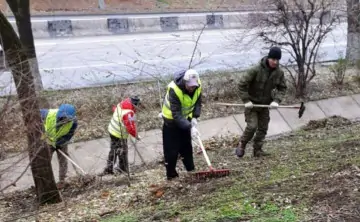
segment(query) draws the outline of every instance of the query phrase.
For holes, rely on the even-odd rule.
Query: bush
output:
[[[342,86],[344,83],[344,79],[346,74],[346,70],[347,70],[349,64],[347,60],[343,58],[339,58],[341,59],[338,59],[337,63],[334,64],[329,67],[330,71],[333,75],[333,83],[339,86]]]

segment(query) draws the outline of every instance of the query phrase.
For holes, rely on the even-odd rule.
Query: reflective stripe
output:
[[[164,99],[162,109],[162,114],[165,118],[169,119],[173,119],[173,118],[170,106],[169,95],[169,90],[172,88],[179,99],[181,104],[181,112],[183,117],[186,118],[192,118],[193,111],[202,89],[200,80],[198,80],[199,86],[196,90],[192,99],[189,95],[183,93],[181,89],[176,85],[174,81],[170,82],[167,88],[167,92]]]
[[[126,115],[131,112],[133,112],[132,110],[128,109],[121,109],[120,105],[117,105],[116,109],[113,114],[112,118],[108,126],[108,132],[115,137],[119,138],[120,139],[127,139],[129,134],[128,133],[125,126],[122,121],[124,115]]]

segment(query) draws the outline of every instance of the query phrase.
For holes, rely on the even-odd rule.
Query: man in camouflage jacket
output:
[[[262,150],[263,143],[268,130],[268,126],[270,121],[270,113],[269,108],[253,107],[254,104],[261,104],[270,105],[271,108],[277,108],[281,102],[284,95],[287,89],[284,73],[279,66],[279,62],[281,58],[281,49],[277,47],[272,47],[270,50],[268,55],[262,58],[258,65],[254,67],[245,73],[238,86],[239,88],[239,93],[242,100],[245,104],[245,114],[246,127],[240,139],[239,145],[236,149],[236,155],[239,157],[243,157],[245,153],[245,149],[248,142],[253,138],[253,153],[254,157],[266,156],[269,155]]]

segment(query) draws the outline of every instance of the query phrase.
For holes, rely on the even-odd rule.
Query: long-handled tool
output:
[[[305,109],[306,108],[303,102],[301,102],[300,106],[281,106],[281,105],[276,108],[286,108],[295,109],[299,109],[298,116],[300,119],[303,116]],[[246,104],[241,104],[225,103],[215,103],[216,105],[229,106],[240,106],[244,107],[245,105]],[[269,106],[271,105],[264,105],[254,104],[253,107],[272,108]]]
[[[79,169],[82,173],[83,175],[87,175],[87,173],[78,165],[68,156],[62,151],[59,149],[56,150],[56,151],[63,155],[66,159],[72,163],[72,165]]]
[[[87,173],[77,164],[67,155],[62,151],[59,149],[55,150],[60,153],[62,155],[69,161],[73,164],[72,165],[80,170],[82,174],[79,178],[79,180],[82,185],[86,185],[91,183],[95,181],[95,176],[93,176]],[[75,170],[78,175],[78,172],[75,168]]]
[[[230,174],[230,170],[228,169],[214,169],[207,154],[202,142],[199,136],[197,136],[197,139],[199,143],[201,150],[204,155],[206,161],[209,168],[209,170],[207,171],[199,171],[195,173],[195,177],[198,179],[211,178],[224,177],[229,175]]]

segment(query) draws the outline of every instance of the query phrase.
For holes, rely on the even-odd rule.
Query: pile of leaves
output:
[[[310,130],[324,128],[330,129],[331,128],[335,128],[339,126],[344,126],[353,124],[351,122],[351,121],[341,116],[336,115],[318,120],[310,120],[302,129],[307,131]]]
[[[233,147],[237,142],[238,138],[231,135],[227,137],[213,138],[204,142],[215,168],[227,168],[232,171],[229,177],[199,181],[187,174],[179,159],[178,166],[181,177],[178,181],[165,182],[164,165],[156,161],[145,169],[140,167],[132,169],[130,180],[125,175],[100,177],[92,183],[80,187],[74,182],[61,191],[65,202],[55,205],[36,208],[33,190],[8,194],[0,200],[0,215],[4,220],[17,218],[21,215],[24,221],[34,220],[43,221],[178,221],[194,220],[199,221],[239,221],[244,220],[261,221],[265,219],[275,221],[323,221],[330,217],[337,221],[360,221],[358,211],[359,201],[360,157],[360,123],[353,123],[349,125],[340,125],[329,128],[321,128],[310,130],[301,130],[266,142],[265,151],[270,152],[272,156],[256,159],[251,156],[252,150],[250,146],[244,158],[240,159],[234,156]],[[208,169],[202,155],[195,155],[196,170]]]

